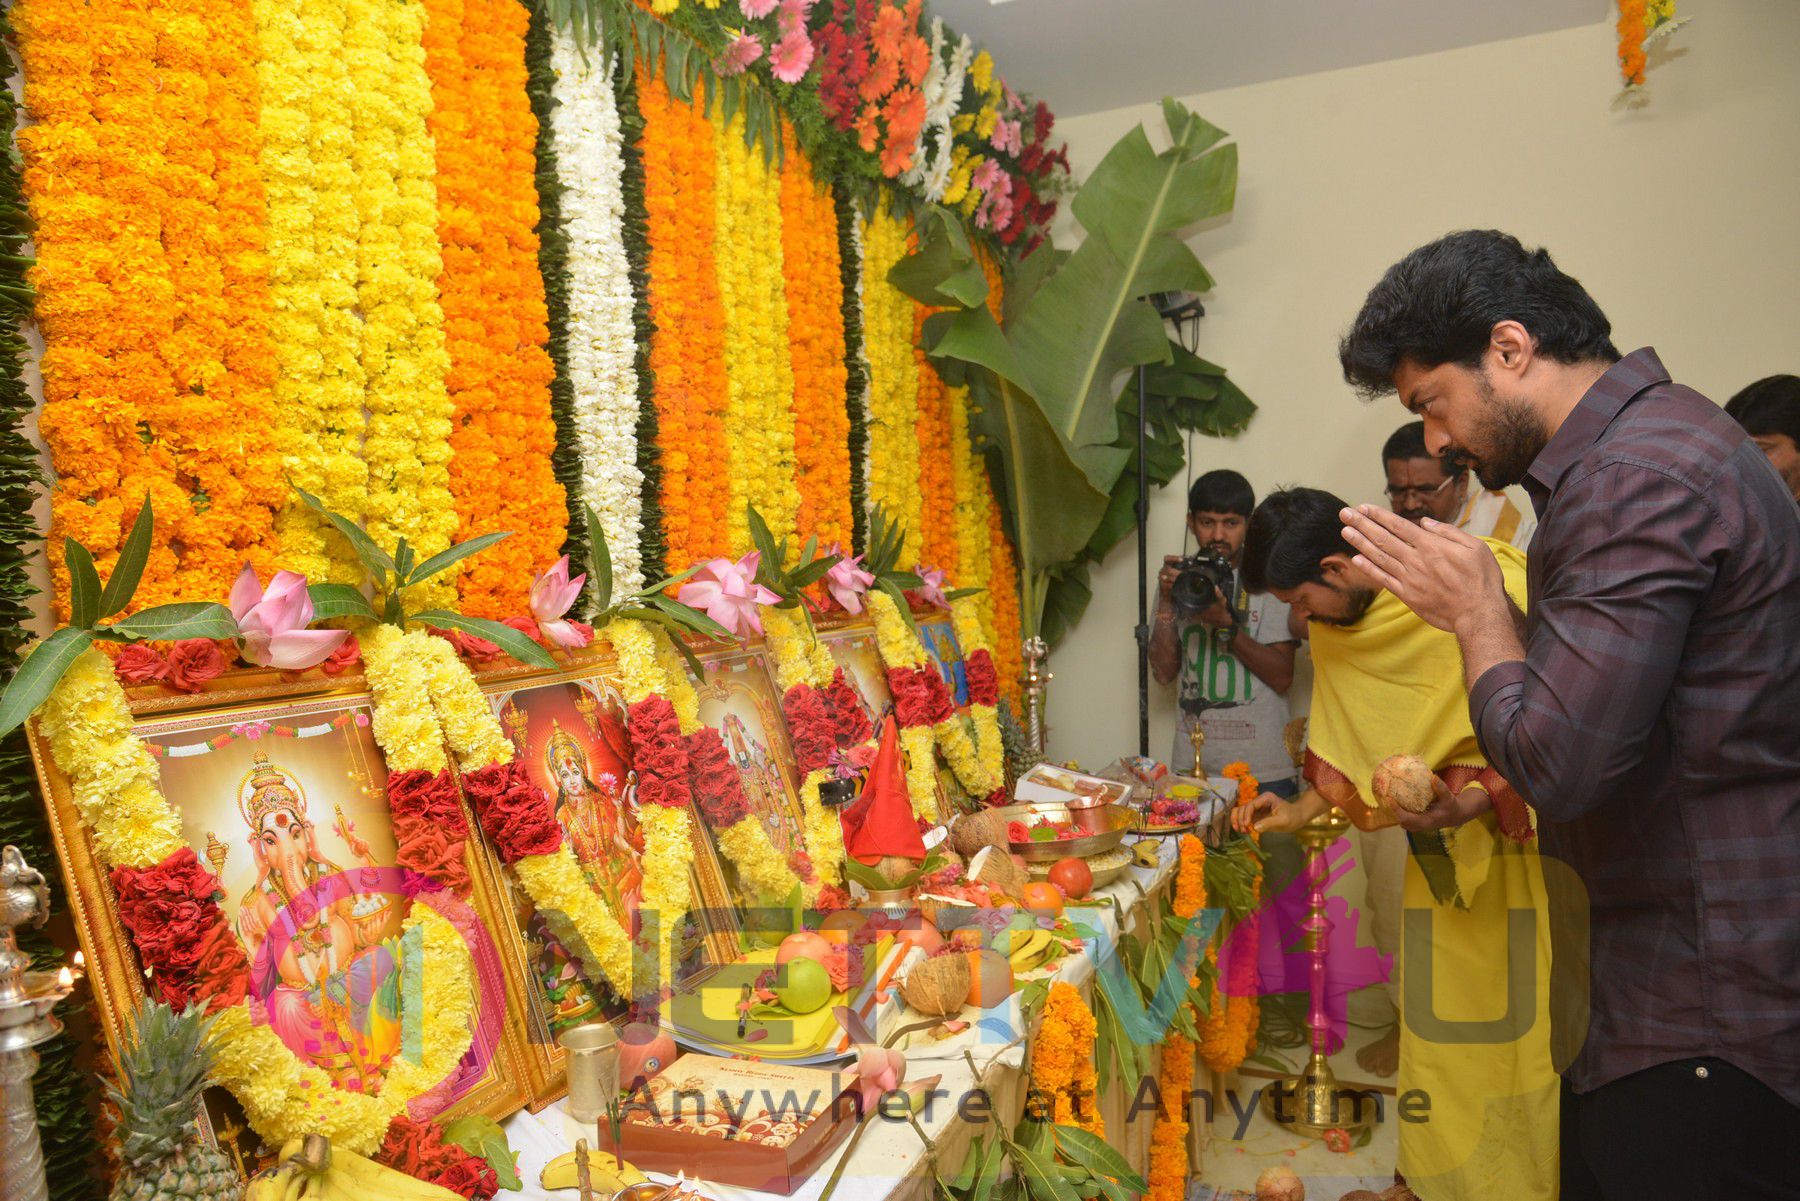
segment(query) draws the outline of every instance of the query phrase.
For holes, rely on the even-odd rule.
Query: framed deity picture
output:
[[[933,610],[930,615],[916,614],[921,639],[928,655],[945,681],[957,706],[962,707],[968,704],[968,684],[964,655],[955,635],[951,615],[940,610]]]
[[[642,839],[626,707],[614,680],[611,658],[578,658],[566,670],[484,682],[484,691],[528,776],[551,798],[560,825],[591,889],[635,937],[643,898]],[[526,982],[524,1035],[534,1108],[549,1103],[566,1092],[565,1057],[557,1036],[577,1024],[619,1018],[628,1007],[607,985],[587,980],[524,891],[489,848],[490,866],[503,891],[509,917],[505,935]],[[706,965],[731,959],[736,945],[715,914],[728,901],[725,881],[696,814],[689,812],[692,903],[675,941],[677,985]]]
[[[854,688],[871,723],[877,723],[893,703],[872,623],[866,617],[841,618],[819,629],[818,636]],[[963,699],[959,703],[966,703],[966,679],[962,672],[962,661],[947,617],[938,625],[921,617],[919,629],[928,653],[950,687],[955,688],[957,678],[963,678]],[[935,756],[939,812],[947,812],[952,797],[961,797],[964,791],[941,756]]]
[[[475,1112],[503,1118],[527,1102],[512,997],[518,992],[492,931],[503,928],[497,898],[477,847],[464,849],[472,883],[467,902],[442,891],[419,894],[396,864],[396,841],[386,798],[387,766],[371,730],[371,698],[362,692],[138,716],[133,729],[156,761],[161,793],[179,819],[182,839],[219,883],[219,907],[250,964],[249,991],[253,1021],[270,1027],[292,1055],[347,1093],[376,1093],[402,1057],[417,1057],[431,1015],[426,1012],[421,928],[408,918],[427,905],[461,934],[475,984],[468,1017],[473,1045],[438,1088],[452,1099],[446,1116]],[[73,804],[69,785],[34,732],[33,747],[102,1028],[115,1054],[145,989],[145,976],[121,919],[116,894]],[[240,1108],[222,1089],[211,1089],[205,1106],[208,1123],[241,1168],[257,1155]]]

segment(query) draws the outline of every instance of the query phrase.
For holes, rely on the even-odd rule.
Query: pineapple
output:
[[[216,1055],[207,1038],[213,1021],[198,1005],[177,1014],[167,1005],[159,1002],[141,1005],[134,1030],[120,1057],[119,1072],[123,1088],[109,1083],[107,1090],[120,1115],[114,1132],[120,1147],[121,1168],[109,1201],[236,1201],[243,1191],[239,1177],[223,1154],[203,1140],[196,1122],[200,1095],[207,1083]]]

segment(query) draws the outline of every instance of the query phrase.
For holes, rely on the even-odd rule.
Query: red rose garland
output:
[[[178,1010],[203,999],[209,1013],[231,1008],[244,1000],[249,984],[249,962],[216,901],[221,889],[217,877],[200,865],[193,849],[184,846],[151,868],[116,867],[109,875],[118,899],[121,922],[131,934],[142,964],[151,971],[151,987],[157,996]]]
[[[464,852],[469,831],[454,778],[447,769],[434,773],[422,769],[390,773],[386,786],[397,849],[396,864],[432,879],[462,898],[469,894],[470,882]]]
[[[167,655],[167,684],[178,691],[190,693],[199,691],[203,684],[221,675],[228,667],[227,661],[216,643],[210,639],[197,638],[179,641],[173,644]]]
[[[839,746],[845,748],[861,745],[872,740],[874,736],[873,728],[856,692],[841,667],[835,671],[829,691],[837,727],[837,741]]]
[[[452,1191],[471,1201],[484,1201],[495,1196],[499,1190],[498,1175],[487,1161],[456,1144],[444,1142],[441,1128],[430,1122],[417,1122],[402,1113],[390,1123],[386,1137],[376,1157],[379,1162],[416,1178]]]
[[[737,824],[748,814],[749,808],[737,770],[731,763],[719,732],[709,727],[702,727],[686,737],[693,797],[702,813],[713,828],[722,831]]]
[[[921,667],[890,667],[887,672],[890,689],[895,701],[895,713],[901,727],[932,727],[954,714],[954,704],[944,680],[934,667],[928,665]]]
[[[499,853],[503,863],[509,866],[525,858],[556,853],[563,844],[563,832],[556,820],[551,801],[545,792],[533,783],[523,762],[495,763],[463,774],[463,785],[473,804],[482,830]]]
[[[970,653],[965,662],[965,669],[970,705],[996,705],[998,700],[997,673],[989,651],[983,647]]]
[[[673,809],[684,809],[690,801],[690,755],[687,742],[683,738],[678,717],[671,702],[660,693],[628,706],[627,725],[633,748],[633,763],[638,776],[637,798],[641,805],[657,805]]]
[[[782,700],[783,713],[787,721],[799,770],[804,775],[830,768],[832,755],[837,746],[839,724],[825,694],[807,684],[796,684],[787,691]]]

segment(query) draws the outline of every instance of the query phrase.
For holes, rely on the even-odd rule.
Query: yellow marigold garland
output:
[[[996,704],[983,703],[971,694],[966,727],[961,714],[938,724],[939,745],[963,785],[973,796],[982,797],[1001,787],[1005,780],[1005,760]],[[966,664],[978,652],[986,651],[991,661],[992,652],[982,628],[975,596],[965,596],[952,601],[952,623]]]
[[[912,669],[936,671],[918,637],[907,623],[898,606],[884,591],[872,590],[865,597],[875,629],[878,652],[888,669]],[[899,734],[906,761],[906,780],[909,799],[916,815],[934,823],[941,820],[937,799],[936,754],[937,736],[935,726],[921,725],[900,727]]]
[[[361,216],[356,204],[356,176],[349,149],[355,135],[348,117],[351,85],[343,44],[348,0],[254,0],[260,47],[256,61],[262,96],[263,173],[267,190],[268,242],[274,303],[269,333],[278,366],[270,412],[283,473],[299,487],[319,497],[332,511],[362,521],[369,477],[361,452],[365,377],[360,353],[357,248]],[[362,572],[348,543],[318,514],[288,494],[275,515],[284,566],[318,582],[359,580]]]
[[[362,217],[358,248],[357,306],[362,318],[360,348],[366,384],[363,400],[368,416],[362,450],[369,472],[364,525],[377,544],[392,547],[403,536],[421,559],[449,547],[458,527],[458,513],[448,486],[452,403],[444,383],[448,366],[437,286],[443,268],[437,233],[436,163],[427,117],[433,107],[422,42],[425,9],[419,0],[347,0],[343,51],[349,75],[349,115],[355,133],[350,149],[356,176],[355,204]],[[440,604],[452,601],[452,581],[445,574],[415,588],[414,602]]]
[[[425,972],[420,1059],[396,1058],[378,1096],[335,1089],[324,1072],[294,1055],[269,1026],[252,1017],[250,1000],[221,1011],[213,1037],[219,1052],[214,1076],[239,1099],[252,1126],[264,1140],[275,1144],[314,1130],[362,1154],[379,1146],[389,1122],[408,1102],[448,1076],[471,1045],[470,1015],[475,994],[469,950],[451,924],[421,905],[404,921],[403,936],[420,931]],[[107,658],[91,647],[76,660],[40,711],[39,720],[57,766],[69,780],[79,814],[94,836],[96,850],[104,868],[153,866],[184,847],[178,816],[160,792],[154,759],[134,732],[126,699]]]
[[[535,142],[539,130],[526,93],[525,38],[530,11],[515,0],[425,0],[425,62],[431,83],[430,128],[436,152],[437,228],[444,263],[438,284],[449,369],[446,382],[454,411],[450,431],[449,490],[454,501],[459,541],[496,529],[513,530],[512,536],[459,565],[459,608],[463,613],[498,618],[523,612],[532,575],[558,556],[566,533],[565,498],[550,466],[555,433],[548,392],[554,369],[547,352],[548,320],[538,258]]]
[[[886,210],[878,210],[863,226],[864,259],[862,289],[864,346],[869,368],[867,403],[869,418],[868,440],[869,504],[882,506],[908,534],[901,561],[915,563],[920,550],[921,470],[917,423],[918,366],[915,354],[914,302],[887,281],[889,270],[909,252],[907,224]]]
[[[775,661],[778,688],[784,697],[795,686],[823,690],[830,687],[836,669],[828,651],[793,612],[772,607],[763,610],[766,641]],[[800,787],[807,850],[815,869],[815,882],[806,900],[815,899],[820,886],[839,883],[846,853],[838,813],[825,807],[820,797],[820,786],[835,775],[830,768],[817,768],[807,773]]]
[[[793,380],[795,483],[799,499],[798,529],[808,535],[817,535],[822,545],[851,545],[852,531],[846,353],[842,308],[843,288],[835,206],[829,185],[816,179],[810,162],[794,138],[792,127],[784,122],[784,157],[780,168],[781,228],[789,318],[788,344]]]
[[[1055,1124],[1079,1127],[1104,1139],[1105,1125],[1099,1110],[1096,1072],[1094,1058],[1098,1023],[1075,987],[1059,980],[1050,987],[1038,1032],[1031,1047],[1030,1091],[1039,1106],[1050,1106],[1050,1118]]]
[[[421,639],[432,637],[417,631],[404,631],[387,623],[359,632],[365,677],[373,698],[372,734],[383,749],[390,771],[425,770],[436,774],[447,766],[444,735],[434,708],[429,704],[430,676],[425,655],[419,653]]]
[[[715,157],[712,127],[693,104],[672,100],[663,79],[640,70],[637,77],[638,102],[645,123],[641,141],[649,244],[650,306],[656,328],[649,355],[654,376],[662,486],[662,520],[669,564],[688,564],[735,551],[726,522],[731,504],[727,451],[722,417],[725,410],[724,325],[715,269]]]
[[[715,131],[716,175],[716,267],[724,320],[727,397],[725,428],[731,501],[725,516],[728,542],[735,553],[750,548],[746,505],[754,505],[777,540],[793,536],[801,498],[796,488],[794,383],[789,346],[789,318],[784,280],[780,180],[760,150],[745,146],[743,112]]]

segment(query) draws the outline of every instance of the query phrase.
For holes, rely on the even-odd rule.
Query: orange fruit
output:
[[[866,915],[860,911],[846,909],[836,911],[828,915],[820,922],[819,933],[828,942],[846,946],[850,944],[852,937],[868,920]]]
[[[995,949],[984,949],[968,952],[968,958],[972,985],[968,1003],[984,1009],[999,1004],[1014,991],[1014,979],[1009,960]]]
[[[1064,904],[1062,894],[1055,886],[1047,882],[1037,881],[1027,884],[1022,891],[1021,900],[1025,907],[1037,916],[1058,917],[1064,912]]]

